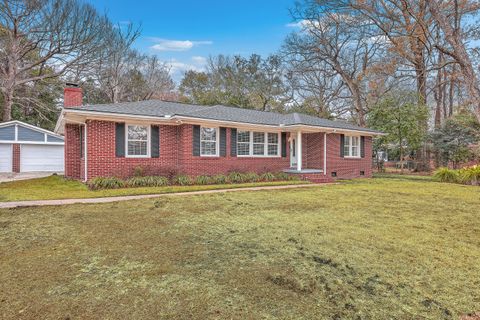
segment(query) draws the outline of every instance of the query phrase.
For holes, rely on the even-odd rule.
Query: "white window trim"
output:
[[[126,123],[125,126],[125,157],[128,158],[150,158],[151,156],[151,126],[149,125],[134,123]],[[147,141],[146,139],[147,145],[147,155],[129,155],[128,152],[128,140],[129,142],[128,135],[128,127],[131,126],[138,126],[147,127]],[[139,140],[132,140],[135,141],[141,141]]]
[[[237,157],[242,157],[246,158],[250,157],[261,158],[276,158],[281,157],[281,132],[276,133],[276,132],[258,130],[236,130],[244,132],[249,132],[249,154],[247,155],[239,155],[238,152],[238,131],[237,134],[237,142],[236,140],[237,146]],[[264,133],[264,154],[262,155],[254,155],[253,152],[253,132],[257,132]],[[278,136],[277,150],[277,154],[275,155],[268,155],[268,146],[270,145],[268,142],[268,134],[270,133],[277,134]]]
[[[199,141],[200,155],[202,157],[219,157],[219,145],[220,135],[219,137],[220,132],[219,127],[213,127],[201,126],[200,129]],[[202,154],[202,141],[208,142],[212,142],[209,140],[202,140],[201,137],[201,132],[202,128],[204,128],[215,129],[216,133],[215,135],[216,137],[216,152],[214,155],[208,154]]]
[[[345,143],[348,138],[349,142],[348,144],[349,146],[348,155],[346,154],[344,154],[344,158],[357,159],[361,158],[361,136],[351,135],[345,135]],[[358,156],[352,156],[353,152],[353,147],[352,140],[353,137],[357,137],[358,139]]]

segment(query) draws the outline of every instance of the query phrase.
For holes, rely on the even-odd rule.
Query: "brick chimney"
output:
[[[67,83],[65,88],[64,89],[64,108],[80,107],[83,104],[82,99],[82,90],[78,85],[78,84],[71,83]]]

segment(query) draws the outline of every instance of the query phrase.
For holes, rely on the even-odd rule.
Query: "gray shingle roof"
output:
[[[117,114],[163,117],[167,115],[174,116],[182,116],[203,119],[237,122],[251,124],[260,124],[277,126],[284,125],[303,125],[362,131],[366,132],[379,133],[378,131],[361,127],[341,121],[334,121],[307,115],[298,113],[283,114],[272,112],[268,112],[220,105],[210,106],[205,106],[166,101],[158,100],[146,100],[148,101],[130,102],[111,104],[85,105],[80,107],[70,109]]]

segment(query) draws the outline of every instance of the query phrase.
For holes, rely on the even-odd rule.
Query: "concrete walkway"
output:
[[[39,178],[51,176],[54,172],[27,172],[23,173],[0,173],[0,183],[3,182],[8,182],[22,180],[34,179]],[[59,175],[63,175],[63,173],[58,173]]]
[[[162,197],[175,196],[198,195],[207,194],[246,191],[275,190],[312,187],[325,185],[329,185],[325,183],[323,184],[305,184],[293,185],[271,186],[250,187],[242,188],[227,189],[209,190],[173,193],[139,195],[111,197],[95,198],[73,199],[43,200],[39,200],[7,202],[0,202],[0,209],[5,208],[11,208],[31,206],[51,206],[72,204],[76,204],[83,203],[81,204],[96,203],[105,203],[141,199],[145,199]]]

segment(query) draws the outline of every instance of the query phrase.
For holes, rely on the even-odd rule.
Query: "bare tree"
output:
[[[475,22],[461,29],[461,21],[462,17],[469,15],[473,16],[479,12],[480,6],[479,2],[464,0],[442,1],[433,0],[429,2],[429,10],[436,23],[443,33],[445,43],[436,42],[434,46],[444,54],[452,58],[458,65],[467,91],[470,97],[471,103],[474,107],[474,113],[480,122],[480,87],[479,80],[469,53],[469,49],[466,43],[470,37],[477,36],[480,31],[480,26]]]
[[[332,10],[316,1],[308,0],[296,6],[292,13],[294,19],[299,22],[302,27],[300,32],[294,33],[287,38],[283,50],[292,62],[302,67],[303,71],[309,71],[322,72],[325,76],[332,75],[340,77],[348,91],[350,100],[353,107],[351,111],[358,124],[364,126],[366,122],[366,115],[368,111],[367,100],[367,78],[370,72],[370,68],[375,64],[377,56],[383,45],[383,39],[371,36],[371,27],[363,17],[352,15],[349,11]],[[338,90],[341,95],[344,91]]]
[[[7,121],[11,119],[12,105],[16,97],[15,92],[20,86],[49,78],[54,78],[64,74],[76,66],[90,63],[98,50],[104,46],[102,36],[108,24],[106,18],[99,16],[94,8],[87,4],[81,4],[74,0],[48,0],[28,1],[2,0],[0,5],[0,89],[4,98],[2,120]]]

